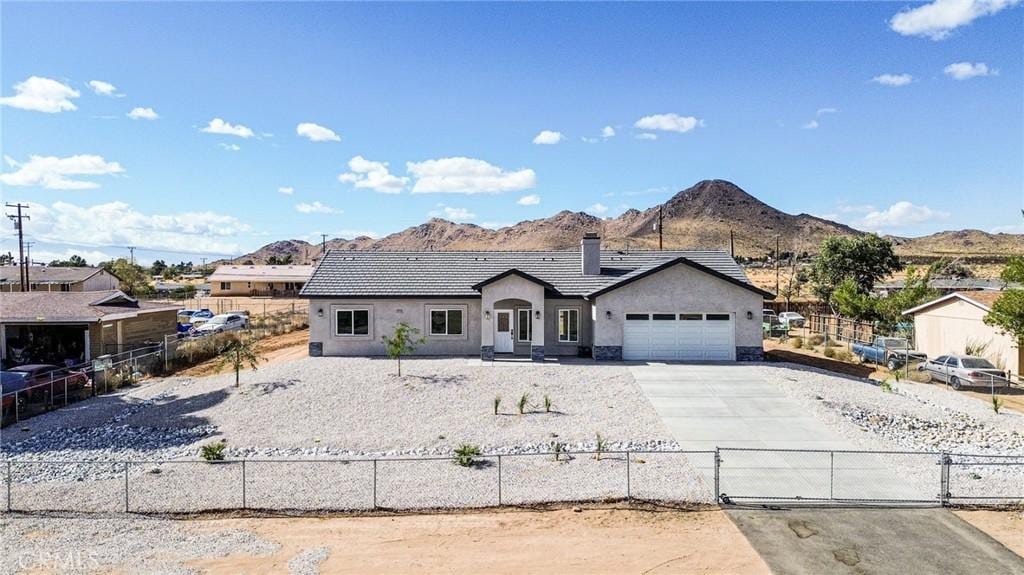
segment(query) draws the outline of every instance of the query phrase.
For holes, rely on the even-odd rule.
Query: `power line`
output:
[[[28,273],[26,269],[24,255],[24,248],[23,219],[30,219],[30,217],[22,213],[23,208],[28,209],[29,205],[19,203],[14,204],[6,203],[4,206],[18,209],[16,215],[7,214],[7,217],[12,220],[18,233],[19,249],[19,276],[22,292],[28,291]]]

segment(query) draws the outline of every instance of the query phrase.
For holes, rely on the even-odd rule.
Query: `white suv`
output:
[[[221,333],[227,331],[231,331],[245,329],[248,324],[248,318],[244,315],[232,313],[233,314],[219,314],[210,319],[205,323],[194,330],[194,335],[207,335],[211,333]]]

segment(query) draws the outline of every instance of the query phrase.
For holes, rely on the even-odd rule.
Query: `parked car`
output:
[[[946,383],[958,390],[964,387],[983,386],[988,387],[992,386],[1003,387],[1009,385],[1009,380],[1006,373],[1000,370],[987,359],[975,356],[957,355],[944,355],[920,364],[918,369],[928,373],[930,377]]]
[[[802,315],[796,312],[783,312],[777,316],[780,322],[790,328],[797,327],[795,328],[803,327],[806,320]]]
[[[201,336],[228,331],[240,330],[246,328],[248,324],[248,317],[240,314],[219,314],[210,319],[192,331],[193,335]]]
[[[22,374],[24,385],[22,389],[27,395],[27,400],[31,402],[42,401],[56,401],[65,397],[65,392],[70,395],[79,393],[87,387],[90,382],[88,376],[80,371],[70,371],[51,364],[31,364],[12,367],[6,373]]]
[[[5,371],[0,371],[0,403],[2,407],[2,421],[6,421],[10,418],[14,418],[16,404],[18,411],[23,411],[27,400],[27,394],[18,393],[26,387],[28,379],[28,374],[23,372]]]
[[[909,349],[906,339],[879,336],[870,344],[853,343],[852,348],[853,354],[859,356],[862,361],[885,365],[889,370],[895,370],[906,364],[908,360],[913,361],[925,361],[927,358],[926,354]]]

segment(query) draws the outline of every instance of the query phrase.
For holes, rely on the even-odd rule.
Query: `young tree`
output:
[[[120,258],[110,263],[108,268],[105,261],[103,266],[120,279],[120,289],[126,293],[133,296],[144,295],[151,292],[152,288],[149,284],[149,279],[141,266],[132,263],[128,260],[124,258]]]
[[[902,268],[899,260],[893,250],[892,243],[874,234],[868,234],[861,237],[831,236],[822,243],[819,253],[812,266],[810,274],[815,295],[836,313],[835,303],[833,297],[836,291],[845,281],[850,280],[860,293],[868,294],[878,280]]]
[[[991,306],[991,311],[982,319],[986,324],[994,327],[1013,338],[1019,345],[1024,343],[1024,289],[1006,289],[1002,294]]]
[[[77,254],[74,254],[66,260],[53,260],[48,265],[52,267],[88,267],[88,264],[86,260]]]
[[[235,373],[235,386],[239,388],[240,382],[240,370],[247,365],[254,370],[258,370],[258,364],[265,358],[259,353],[256,340],[248,336],[239,336],[231,339],[221,352],[218,366],[218,370],[226,366],[230,365],[233,369]]]
[[[1000,278],[1004,284],[1017,283],[1024,283],[1024,258],[1017,256],[1012,256],[1007,261],[1007,263],[1001,273]]]
[[[401,359],[402,355],[407,355],[415,352],[415,346],[424,342],[425,338],[419,336],[420,331],[405,322],[401,322],[395,326],[394,330],[391,336],[386,335],[382,336],[382,340],[385,345],[389,357],[397,360],[398,370],[398,376],[401,377]]]

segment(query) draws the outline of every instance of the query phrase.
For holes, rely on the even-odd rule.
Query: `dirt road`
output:
[[[307,328],[276,336],[267,337],[259,341],[258,347],[265,360],[262,365],[287,361],[305,357],[308,352],[308,342],[309,330]],[[230,368],[219,369],[219,359],[212,359],[188,368],[175,375],[198,377],[217,374]]]
[[[323,574],[440,573],[643,573],[653,575],[676,573],[769,573],[769,569],[723,512],[716,509],[704,511],[589,509],[578,512],[568,509],[552,511],[513,511],[434,515],[319,519],[301,518],[261,519],[232,519],[206,522],[211,529],[241,528],[282,546],[273,557],[229,556],[199,560],[187,564],[207,574],[251,574],[287,573],[289,561],[312,557]]]

